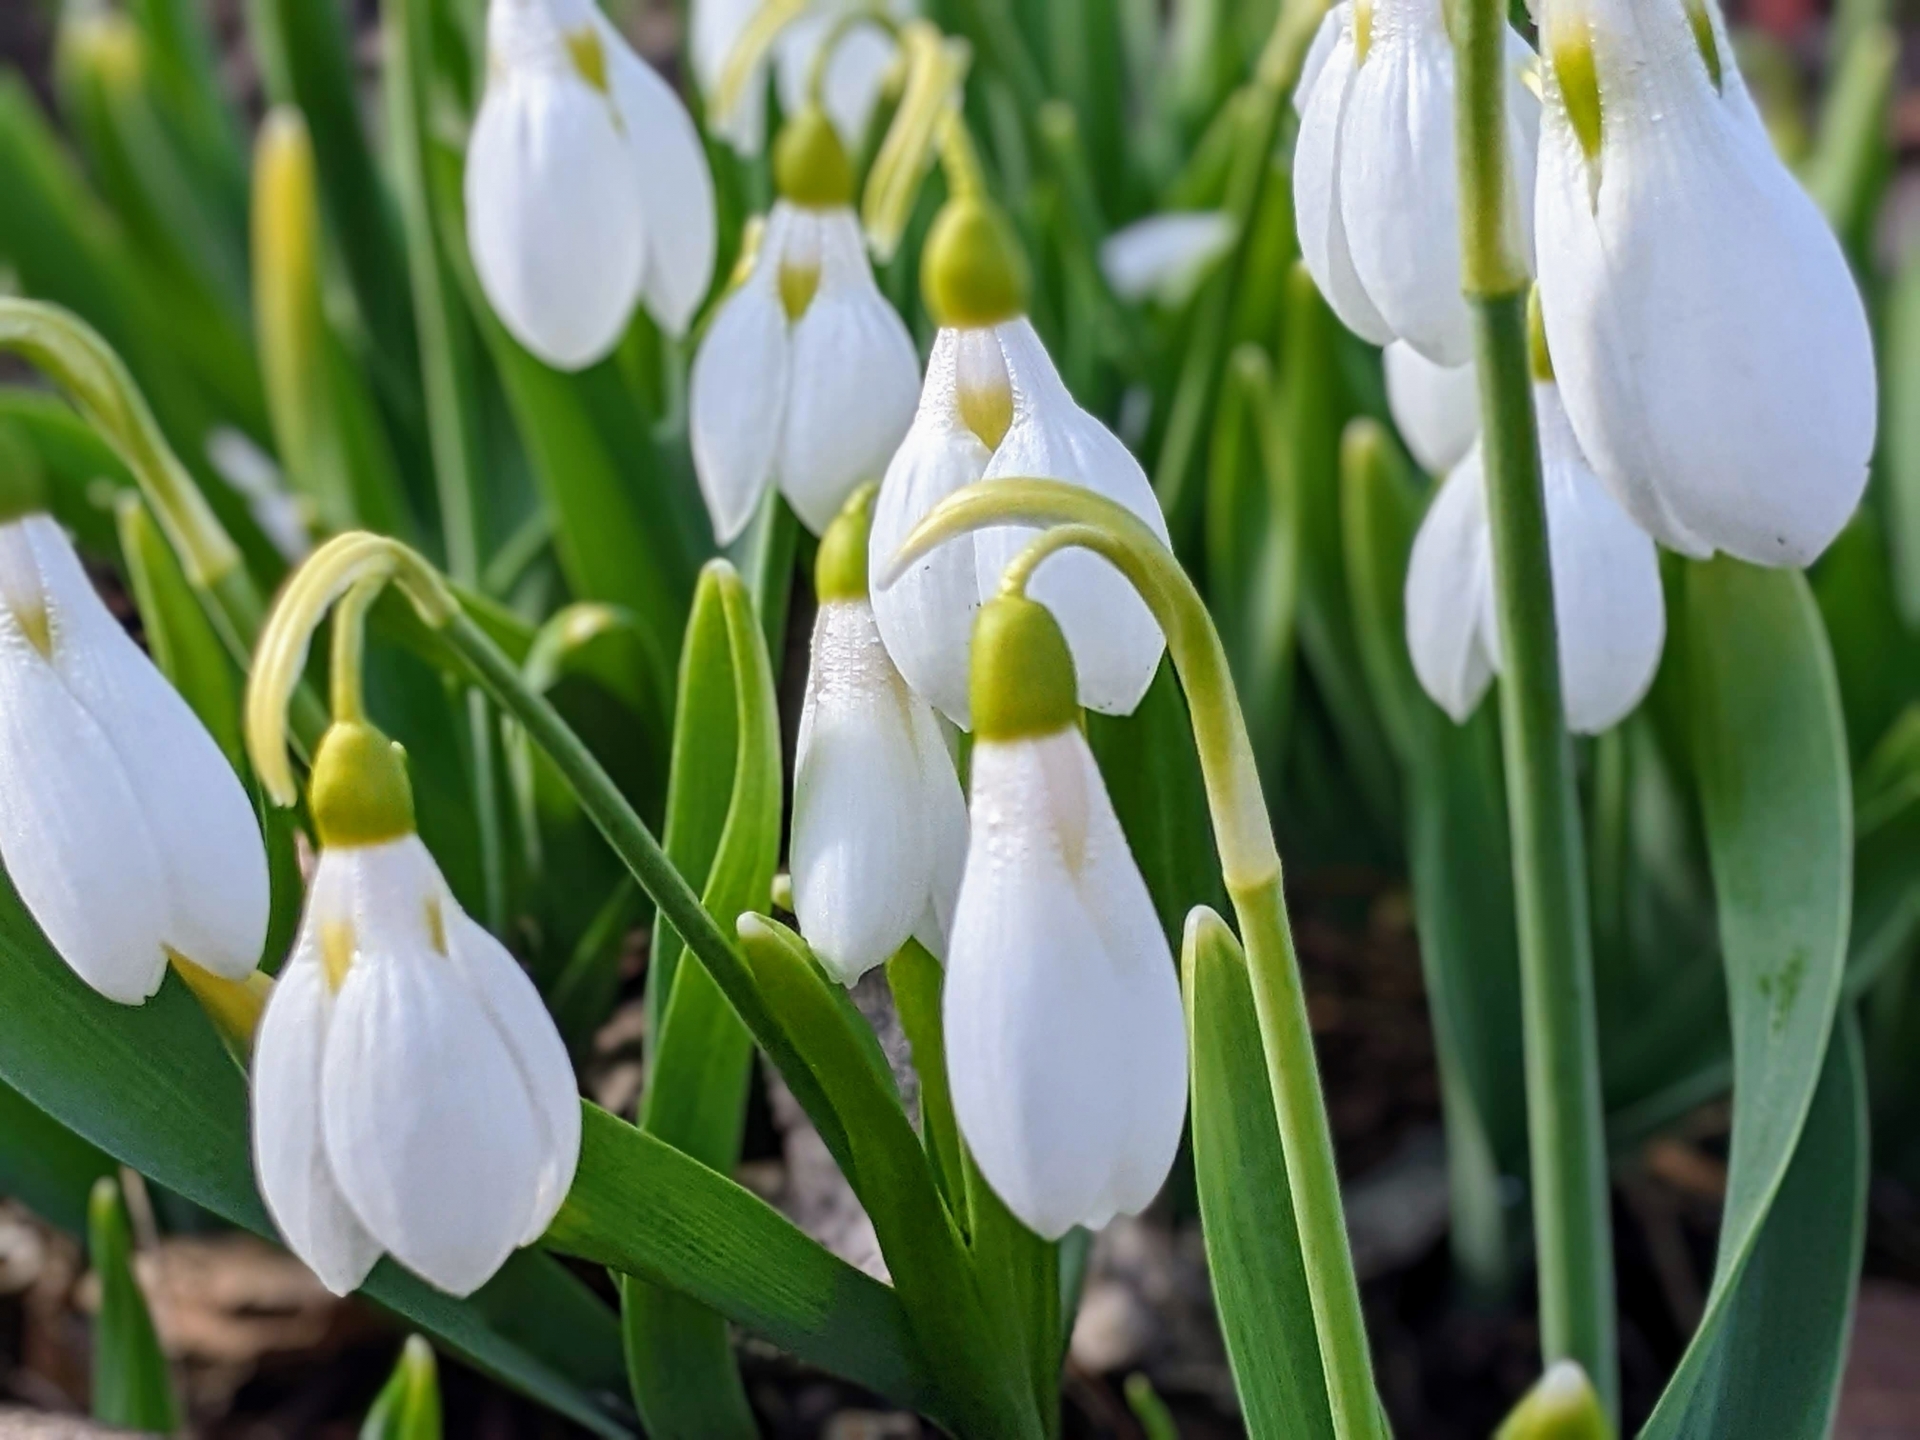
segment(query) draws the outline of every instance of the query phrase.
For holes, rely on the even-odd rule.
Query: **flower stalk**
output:
[[[1538,1259],[1542,1345],[1546,1360],[1576,1359],[1589,1374],[1610,1410],[1615,1407],[1617,1367],[1605,1144],[1587,891],[1572,751],[1563,708],[1540,452],[1533,408],[1526,319],[1527,277],[1507,165],[1506,8],[1495,0],[1462,0],[1455,10],[1456,106],[1463,286],[1472,312],[1497,610],[1506,660],[1500,699],[1517,902],[1534,1221]]]

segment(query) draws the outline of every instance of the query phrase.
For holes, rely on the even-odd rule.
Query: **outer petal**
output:
[[[691,371],[689,395],[689,435],[696,473],[718,543],[727,545],[746,528],[776,464],[792,365],[788,326],[778,289],[779,249],[791,221],[790,213],[776,208],[752,273],[740,288],[721,302],[705,335]]]
[[[450,1294],[468,1295],[494,1273],[523,1238],[540,1199],[544,1158],[540,1122],[518,1070],[486,1011],[447,956],[432,947],[427,907],[442,885],[415,838],[341,853],[353,867],[358,950],[335,1001],[322,1067],[323,1125],[328,1158],[339,1186],[363,1226],[402,1263]]]
[[[1155,299],[1164,305],[1177,306],[1190,297],[1211,266],[1231,247],[1235,235],[1232,220],[1220,210],[1163,213],[1146,217],[1110,235],[1100,248],[1100,266],[1115,294],[1128,301]]]
[[[857,220],[850,209],[820,213],[820,279],[817,291],[792,331],[792,368],[778,467],[782,491],[811,532],[823,533],[857,485],[881,477],[913,420],[921,382],[917,353],[905,325],[874,283]]]
[[[822,604],[814,628],[811,664],[795,762],[791,866],[795,908],[801,931],[831,974],[848,986],[900,949],[928,904],[933,858],[931,830],[921,788],[922,763],[909,711],[915,702],[885,652],[869,606],[855,600]]]
[[[969,818],[942,723],[917,695],[910,709],[921,766],[920,795],[929,826],[931,865],[928,904],[915,924],[914,937],[937,958],[944,960],[968,850]]]
[[[1384,344],[1395,336],[1370,299],[1355,270],[1342,213],[1342,129],[1355,71],[1350,7],[1343,5],[1335,13],[1341,15],[1340,30],[1319,72],[1301,118],[1293,168],[1295,214],[1303,260],[1326,301],[1349,330],[1374,343]]]
[[[103,731],[135,796],[144,827],[157,847],[169,910],[159,939],[208,970],[237,980],[256,968],[265,942],[271,901],[266,856],[254,810],[233,768],[186,702],[108,612],[85,575],[69,542],[54,520],[40,515],[19,522],[43,581],[57,637],[52,659],[57,675]]]
[[[714,103],[729,60],[746,27],[760,7],[760,0],[694,0],[688,5],[690,28],[690,55],[698,84],[710,107]],[[764,63],[749,80],[732,112],[724,116],[708,115],[708,127],[744,155],[757,155],[765,144],[766,70]]]
[[[879,25],[857,23],[844,33],[827,65],[822,96],[824,107],[846,147],[855,153],[861,148],[886,75],[899,51]],[[819,6],[789,24],[776,43],[777,75],[783,112],[796,115],[807,101],[807,86],[818,49],[830,29],[853,7],[829,4]],[[896,19],[909,7],[890,6]]]
[[[326,1156],[321,1119],[321,1074],[331,1003],[318,955],[312,904],[295,952],[274,986],[255,1039],[252,1068],[252,1123],[255,1165],[262,1196],[284,1242],[334,1294],[344,1295],[359,1287],[381,1253],[380,1244],[362,1227],[338,1189]]]
[[[547,19],[546,48],[494,70],[470,139],[464,180],[469,245],[480,281],[503,324],[528,350],[558,369],[580,369],[607,354],[623,333],[645,273],[645,216],[631,151],[610,102],[570,69],[558,32]],[[503,16],[534,16],[540,7],[495,4],[490,16],[490,48],[501,49]],[[508,37],[514,46],[534,45],[539,37]]]
[[[1876,389],[1872,348],[1863,305],[1838,243],[1806,193],[1776,158],[1730,61],[1718,92],[1705,71],[1679,0],[1596,0],[1587,6],[1604,113],[1598,170],[1589,170],[1556,89],[1551,91],[1542,136],[1537,221],[1546,329],[1563,399],[1582,450],[1629,513],[1663,543],[1695,555],[1719,548],[1757,564],[1804,565],[1818,555],[1846,523],[1863,492],[1875,433]]]
[[[1388,403],[1398,431],[1418,462],[1430,475],[1443,476],[1459,463],[1473,443],[1479,428],[1477,373],[1473,363],[1451,368],[1434,364],[1402,340],[1386,346],[1383,356]]]
[[[1477,443],[1436,494],[1414,541],[1406,580],[1405,605],[1408,644],[1414,669],[1428,695],[1458,723],[1472,714],[1490,683],[1496,665],[1486,639],[1492,629],[1490,545],[1481,454]]]
[[[651,316],[673,337],[683,336],[712,285],[717,236],[714,188],[703,144],[687,110],[667,82],[633,51],[596,5],[591,13],[606,54],[613,101],[621,118],[629,144],[629,165],[641,204],[645,243],[641,296]]]
[[[877,624],[892,660],[914,691],[964,729],[969,723],[968,658],[973,616],[980,603],[973,536],[950,541],[916,563],[892,585],[874,590],[872,601]],[[958,332],[942,330],[933,345],[918,412],[886,472],[876,503],[870,535],[870,570],[876,578],[883,573],[906,536],[934,505],[956,490],[981,478],[992,456],[960,418],[954,393]]]
[[[1171,955],[1081,735],[1069,731],[1035,741],[979,744],[974,753],[974,835],[951,939],[944,1007],[955,1116],[987,1179],[1020,1220],[1048,1239],[1144,1206],[1164,1180],[1177,1148],[1186,1094],[1184,1032]]]
[[[1074,402],[1029,321],[1021,319],[996,327],[1013,390],[1013,422],[987,467],[984,478],[1031,476],[1071,480],[1128,507],[1165,541],[1169,534],[1156,496],[1139,462],[1108,429]],[[1074,656],[1082,704],[1103,713],[1130,713],[1150,686],[1164,650],[1164,638],[1140,595],[1107,561],[1084,551],[1067,551],[1047,559],[1035,572],[1027,593],[1048,606],[1062,626]],[[1002,527],[980,532],[975,537],[979,592],[994,594],[1006,566],[1038,532],[1026,527]]]
[[[1293,95],[1293,104],[1296,114],[1303,115],[1312,93],[1340,37],[1343,27],[1351,26],[1351,6],[1346,0],[1332,6],[1321,19],[1303,61],[1298,82]]]

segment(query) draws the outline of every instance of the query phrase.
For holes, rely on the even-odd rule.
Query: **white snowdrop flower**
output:
[[[938,721],[928,704],[907,687],[882,644],[866,589],[870,490],[854,500],[828,531],[819,555],[816,589],[820,601],[796,752],[791,857],[793,904],[801,932],[827,970],[847,986],[892,956],[911,937],[942,958],[968,840],[965,800]]]
[[[1018,253],[1004,220],[984,202],[971,197],[950,203],[930,234],[924,268],[930,309],[940,324],[916,416],[886,472],[876,505],[871,542],[873,570],[880,574],[911,530],[937,503],[970,482],[1001,477],[1050,478],[1078,483],[1124,505],[1166,541],[1167,526],[1145,471],[1115,435],[1074,401],[1024,311]],[[912,688],[963,729],[970,724],[967,657],[974,612],[998,590],[1001,574],[1037,532],[1027,527],[997,527],[944,543],[872,596],[876,618],[889,652]],[[1129,713],[1147,692],[1165,645],[1159,627],[1133,587],[1104,559],[1075,549],[1051,556],[1037,568],[1027,592],[1054,612],[1072,647],[1083,705],[1105,713]]]
[[[1697,557],[1720,549],[1760,565],[1805,565],[1823,551],[1851,516],[1865,488],[1876,423],[1875,364],[1865,310],[1839,244],[1814,204],[1777,156],[1741,78],[1712,0],[1553,0],[1542,28],[1551,62],[1536,215],[1545,323],[1568,415],[1598,473],[1630,513],[1663,544]]]
[[[570,1188],[580,1148],[580,1107],[568,1055],[533,985],[499,942],[463,913],[413,827],[411,799],[400,749],[365,723],[336,723],[322,740],[309,795],[322,849],[294,950],[275,985],[255,1039],[252,1074],[254,1157],[262,1195],[287,1245],[337,1295],[357,1287],[383,1252],[449,1294],[466,1295],[485,1283],[515,1249],[541,1236]]]
[[[957,1123],[987,1182],[1021,1221],[1045,1239],[1143,1210],[1163,1184],[1178,1148],[1187,1096],[1186,1037],[1173,956],[1078,722],[1072,663],[1060,630],[1043,605],[1001,595],[980,612],[974,659],[971,838],[949,946],[943,1007],[951,1090]]]
[[[876,6],[868,0],[808,0],[771,42],[771,61],[783,111],[792,116],[811,104],[811,79],[823,45],[833,40],[834,50],[825,61],[819,98],[845,145],[856,148],[861,143],[899,49],[883,25],[860,19],[862,13],[881,9],[896,23],[913,17],[915,5],[897,0]],[[709,126],[743,155],[758,155],[765,139],[768,57],[754,55],[729,106],[720,106],[721,91],[753,20],[765,8],[761,0],[694,0],[690,7],[690,56],[698,85],[710,104]]]
[[[466,156],[465,189],[469,246],[481,284],[503,324],[527,349],[552,366],[573,371],[603,358],[618,342],[638,301],[669,334],[683,334],[709,287],[716,244],[713,188],[700,138],[683,106],[664,80],[636,56],[591,0],[489,0],[488,81]]]
[[[1644,696],[1657,670],[1665,638],[1664,601],[1654,543],[1620,508],[1584,460],[1553,383],[1535,384],[1563,701],[1570,730],[1598,734],[1624,718]],[[1469,717],[1502,664],[1482,455],[1477,442],[1440,488],[1415,538],[1405,588],[1406,631],[1413,664],[1424,690],[1457,722]]]
[[[248,503],[249,513],[278,553],[291,564],[296,564],[312,551],[312,540],[300,501],[289,491],[279,465],[244,433],[225,425],[210,431],[204,444],[208,462]]]
[[[241,980],[256,968],[270,917],[268,869],[254,811],[235,771],[195,714],[116,621],[92,587],[66,535],[49,515],[30,510],[0,524],[0,857],[19,896],[55,950],[87,984],[111,1000],[137,1005],[157,992],[173,954],[226,979]]]
[[[1176,307],[1190,298],[1212,266],[1230,250],[1235,235],[1232,220],[1221,211],[1167,212],[1147,217],[1112,233],[1101,245],[1098,262],[1116,296],[1134,302],[1152,299],[1165,306]]]
[[[910,333],[874,281],[852,199],[855,177],[831,125],[818,109],[801,113],[781,136],[775,166],[782,198],[772,209],[749,274],[718,307],[691,372],[688,424],[696,470],[718,542],[727,544],[746,527],[768,483],[775,483],[812,533],[822,533],[859,483],[878,479],[911,422],[920,383],[918,358]]]
[[[1477,436],[1479,428],[1479,403],[1476,366],[1470,361],[1462,366],[1437,366],[1401,340],[1386,345],[1383,355],[1388,406],[1400,435],[1421,467],[1431,475],[1445,475],[1462,460]]]
[[[1347,0],[1328,17],[1313,46],[1322,57],[1296,95],[1302,115],[1293,171],[1296,216],[1303,258],[1326,300],[1347,327],[1375,344],[1401,338],[1435,364],[1457,366],[1471,359],[1470,315],[1462,293],[1454,123],[1454,64],[1440,0]],[[1520,79],[1532,52],[1511,31],[1508,103],[1509,166],[1517,222],[1516,253],[1531,254],[1529,213],[1539,104]]]

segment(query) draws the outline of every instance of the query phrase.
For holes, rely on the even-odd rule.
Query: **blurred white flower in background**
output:
[[[1417,462],[1430,475],[1443,476],[1461,461],[1475,440],[1479,430],[1479,403],[1476,366],[1471,362],[1458,366],[1435,365],[1403,341],[1390,342],[1383,351],[1384,374],[1390,412],[1398,430]]]
[[[716,241],[713,187],[699,133],[666,81],[636,56],[591,0],[489,0],[487,86],[468,146],[465,175],[468,242],[482,287],[504,326],[530,351],[556,368],[576,370],[605,357],[624,333],[636,302],[670,335],[683,333],[709,289]]]
[[[1103,273],[1118,298],[1136,302],[1151,299],[1172,309],[1191,297],[1216,262],[1231,249],[1235,233],[1231,218],[1220,211],[1165,212],[1144,218],[1110,234],[1100,247],[1099,260]]]
[[[847,147],[859,147],[897,54],[896,43],[881,24],[859,18],[866,12],[883,11],[897,23],[910,19],[918,12],[911,0],[773,0],[783,21],[766,51],[749,56],[738,53],[757,17],[771,8],[764,0],[689,0],[689,53],[699,87],[708,104],[708,126],[742,154],[757,155],[765,144],[767,79],[771,65],[783,112],[795,115],[809,103],[809,85],[822,45],[833,37],[835,47],[823,73],[820,100]],[[722,104],[721,92],[733,65],[746,64],[730,105]]]

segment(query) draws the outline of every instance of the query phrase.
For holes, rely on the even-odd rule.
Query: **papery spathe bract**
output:
[[[557,368],[578,369],[605,356],[623,335],[635,303],[642,300],[659,325],[674,335],[684,331],[710,284],[716,240],[712,183],[693,123],[664,80],[640,60],[590,0],[491,0],[488,12],[488,82],[467,150],[465,177],[468,242],[482,287],[506,328],[533,353]]]
[[[1846,523],[1864,490],[1875,434],[1877,396],[1871,338],[1863,304],[1838,242],[1812,201],[1778,158],[1746,89],[1711,0],[1555,0],[1546,8],[1543,32],[1551,68],[1535,216],[1546,332],[1571,424],[1598,473],[1631,514],[1663,543],[1694,556],[1722,550],[1757,564],[1804,565],[1820,553]]]
[[[803,522],[816,534],[824,530],[857,484],[880,477],[911,422],[920,379],[917,355],[907,328],[874,282],[857,219],[850,207],[813,208],[781,201],[774,206],[750,274],[716,312],[691,373],[689,425],[696,470],[718,540],[727,544],[744,529],[768,483],[776,483]]]
[[[1646,693],[1658,668],[1665,637],[1664,601],[1654,543],[1620,508],[1584,461],[1552,383],[1535,386],[1563,700],[1569,728],[1578,733],[1600,733],[1626,716]],[[1502,663],[1482,456],[1477,442],[1440,488],[1416,537],[1406,580],[1405,606],[1408,642],[1416,673],[1429,696],[1458,722],[1472,713]]]
[[[123,1004],[144,1002],[164,980],[170,951],[228,980],[245,978],[257,965],[269,921],[269,887],[265,851],[251,804],[233,768],[190,708],[107,611],[55,520],[32,512],[0,525],[0,857],[22,901],[63,959],[96,991]]]
[[[1396,341],[1386,346],[1382,356],[1389,408],[1398,431],[1417,462],[1431,475],[1445,475],[1464,458],[1479,431],[1479,402],[1476,368],[1472,362],[1458,367],[1437,366],[1404,342]]]

